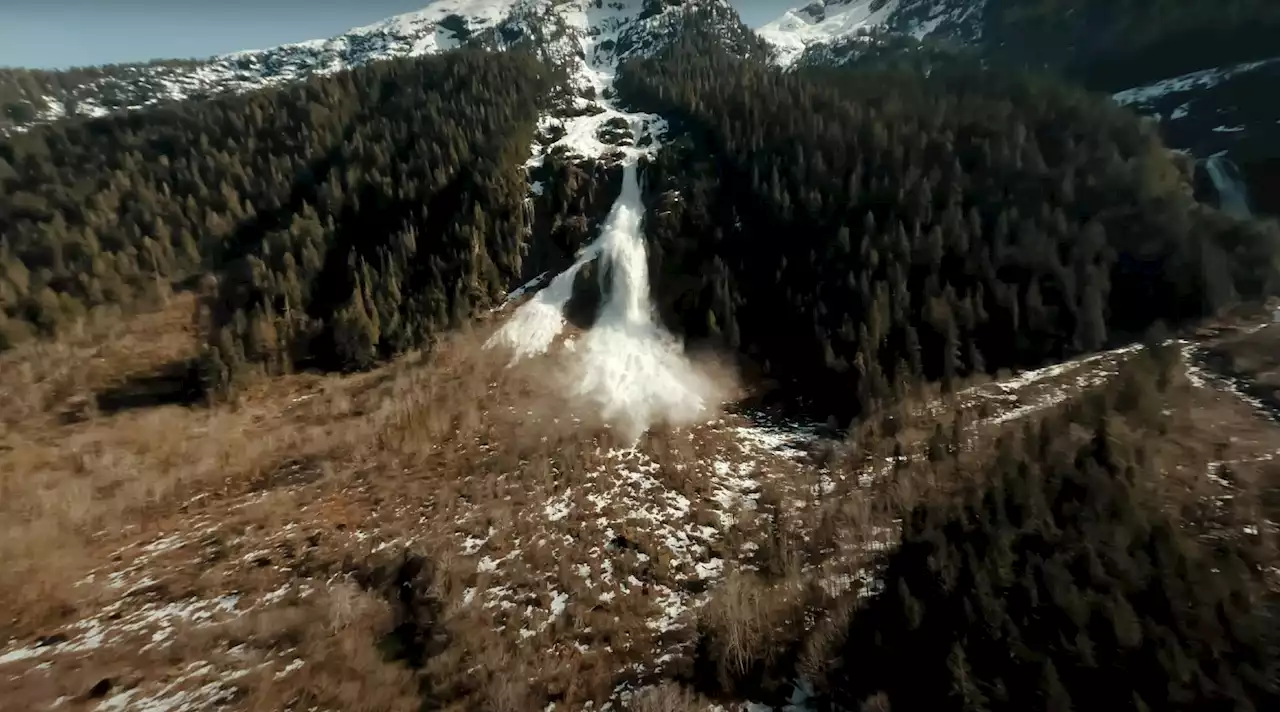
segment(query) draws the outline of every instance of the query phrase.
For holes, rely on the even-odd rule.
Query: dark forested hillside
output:
[[[969,45],[1002,66],[1059,69],[1095,88],[1114,91],[1189,72],[1273,57],[1280,53],[1274,39],[1280,28],[1280,5],[1267,0],[990,0],[979,4],[963,0],[901,0],[889,19],[888,28],[908,36],[928,27],[929,40],[944,45]]]
[[[354,111],[340,141],[313,162],[289,195],[289,202],[247,225],[240,240],[248,246],[247,254],[223,256],[226,272],[213,316],[215,356],[233,373],[242,359],[280,370],[312,359],[326,368],[364,368],[383,357],[426,344],[443,328],[460,325],[476,307],[490,306],[519,272],[527,219],[523,213],[527,184],[517,167],[524,159],[533,134],[542,87],[532,58],[468,52],[425,62],[396,62],[351,73]]]
[[[1272,57],[1280,52],[1273,38],[1280,29],[1280,5],[1264,0],[1151,0],[1124,2],[1102,0],[996,0],[987,7],[987,26],[992,35],[991,52],[997,56],[1040,57],[1067,68],[1070,74],[1096,87],[1116,90],[1201,69]]]
[[[541,89],[541,66],[525,53],[497,54],[467,51],[427,59],[392,61],[263,92],[98,119],[61,122],[0,142],[0,160],[9,167],[0,196],[0,320],[0,344],[9,345],[37,333],[49,333],[94,306],[129,303],[153,288],[216,267],[224,273],[210,304],[210,376],[220,383],[248,361],[279,370],[312,356],[333,367],[367,365],[373,358],[416,345],[491,299],[518,270],[525,183],[514,168],[531,140]]]
[[[1193,202],[1183,172],[1148,125],[1107,101],[1044,79],[938,71],[927,79],[915,73],[833,71],[786,74],[689,41],[656,58],[627,67],[618,85],[636,107],[665,114],[687,133],[648,168],[647,183],[657,216],[648,226],[667,317],[692,336],[721,336],[784,379],[792,379],[828,414],[846,418],[926,377],[949,385],[966,374],[1032,365],[1135,336],[1155,321],[1193,318],[1268,287],[1274,280],[1277,237],[1274,229],[1230,220]]]
[[[939,66],[927,77],[909,69],[776,71],[756,45],[735,54],[695,26],[683,41],[625,68],[616,88],[628,103],[671,120],[673,140],[646,169],[652,261],[664,317],[688,337],[718,339],[784,380],[794,379],[818,409],[843,421],[928,379],[950,386],[968,375],[1036,365],[1139,335],[1155,321],[1194,318],[1273,286],[1277,237],[1274,228],[1230,220],[1192,200],[1185,170],[1163,147],[1152,128],[1104,100],[1044,78]],[[529,203],[520,169],[551,74],[529,54],[465,50],[432,58],[389,61],[260,92],[47,126],[0,142],[0,346],[52,333],[94,307],[132,303],[182,279],[217,274],[205,287],[206,377],[219,387],[254,363],[276,373],[305,364],[355,369],[419,345],[492,301],[518,275],[529,229],[551,237],[534,247],[534,260],[549,267],[589,237],[608,207],[603,165],[576,166],[554,157],[531,178],[550,187]]]
[[[1002,439],[985,473],[948,503],[917,506],[903,521],[901,546],[886,557],[883,593],[856,614],[829,680],[836,701],[849,709],[879,694],[894,710],[1264,710],[1280,704],[1277,682],[1276,621],[1268,614],[1260,568],[1246,544],[1230,537],[1200,538],[1202,521],[1189,526],[1163,510],[1156,495],[1166,474],[1154,461],[1145,436],[1159,432],[1169,412],[1161,414],[1158,391],[1170,382],[1144,357],[1128,365],[1115,386],[1079,399],[1052,416]],[[1176,352],[1160,359],[1176,364]]]

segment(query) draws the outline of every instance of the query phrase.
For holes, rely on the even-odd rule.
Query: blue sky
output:
[[[0,0],[0,66],[55,68],[166,58],[205,57],[221,53],[331,36],[347,29],[427,5],[428,0],[67,0]],[[804,0],[731,0],[750,26],[759,26]]]

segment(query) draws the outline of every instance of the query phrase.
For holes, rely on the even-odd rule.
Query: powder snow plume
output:
[[[678,426],[690,425],[706,418],[714,398],[710,381],[685,358],[681,345],[656,322],[650,294],[647,258],[641,228],[643,209],[635,162],[627,162],[624,167],[623,189],[607,220],[599,243],[601,264],[600,277],[604,300],[596,322],[580,341],[571,370],[572,394],[597,407],[604,419],[617,425],[633,440],[657,422]]]
[[[524,358],[546,353],[555,338],[562,332],[565,324],[564,310],[572,295],[573,287],[578,272],[598,254],[598,247],[594,244],[582,250],[574,264],[558,275],[528,302],[521,306],[503,326],[485,344],[486,348],[501,344],[513,350],[512,364]]]
[[[513,361],[546,352],[564,326],[564,309],[572,293],[573,282],[580,269],[592,259],[599,259],[602,303],[597,319],[573,351],[563,388],[570,397],[598,411],[601,417],[633,441],[657,423],[684,427],[708,419],[717,401],[714,383],[685,357],[681,344],[656,321],[650,293],[647,256],[641,229],[643,207],[634,156],[625,161],[622,191],[607,218],[599,238],[579,254],[578,259],[532,299],[520,307],[485,346],[501,344],[513,349]]]

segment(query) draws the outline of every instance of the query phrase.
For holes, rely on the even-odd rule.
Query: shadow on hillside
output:
[[[135,375],[116,385],[95,394],[97,409],[104,414],[112,414],[129,410],[167,405],[192,405],[203,400],[197,371],[192,361],[180,360],[168,364],[156,371]]]

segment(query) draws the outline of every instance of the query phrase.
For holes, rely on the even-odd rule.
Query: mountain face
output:
[[[1261,188],[1274,182],[1266,157],[1280,152],[1280,104],[1265,87],[1275,85],[1279,49],[1272,40],[1280,30],[1280,13],[1274,4],[1250,1],[1169,3],[1032,2],[1021,0],[850,0],[815,3],[788,11],[758,31],[776,50],[783,66],[892,65],[927,71],[932,67],[965,59],[996,67],[1024,68],[1058,73],[1095,90],[1114,94],[1115,100],[1159,121],[1167,144],[1202,159],[1219,154],[1241,165],[1244,173],[1261,175],[1254,183],[1259,204],[1273,205],[1275,200]]]
[[[761,354],[773,348],[766,315],[813,310],[814,328],[803,328],[793,341],[811,340],[810,364],[791,364],[796,373],[834,370],[846,385],[851,362],[873,360],[863,339],[800,295],[752,313],[741,304],[769,304],[768,293],[742,296],[774,270],[757,273],[764,254],[790,265],[815,258],[833,231],[855,228],[895,243],[914,242],[946,207],[971,212],[938,228],[961,244],[998,226],[1006,238],[1025,218],[999,210],[1025,189],[1005,183],[1010,176],[1054,184],[1024,198],[1027,211],[1061,203],[1061,216],[1045,211],[1043,231],[1055,239],[1110,225],[1114,196],[1093,196],[1099,173],[1134,197],[1172,199],[1185,214],[1175,163],[1149,155],[1159,141],[1113,105],[1047,84],[930,76],[933,67],[1034,66],[1086,80],[1090,70],[1129,51],[1113,38],[1149,17],[1095,6],[1081,18],[1059,3],[858,0],[819,2],[795,9],[753,34],[724,0],[442,0],[427,7],[327,39],[236,53],[202,62],[171,62],[43,76],[5,75],[30,101],[9,145],[0,144],[0,167],[19,188],[3,218],[8,250],[24,265],[9,271],[9,342],[54,330],[86,305],[123,302],[148,289],[157,271],[186,276],[210,265],[223,274],[213,322],[230,336],[213,338],[228,373],[251,351],[263,362],[365,367],[423,341],[496,301],[501,290],[565,268],[598,230],[619,188],[621,159],[637,151],[664,168],[645,174],[646,199],[667,206],[650,227],[687,212],[680,196],[699,195],[696,223],[671,223],[673,272],[705,272],[720,281],[663,285],[659,305],[682,334],[747,344]],[[1268,100],[1264,91],[1231,92],[1231,82],[1266,80],[1275,64],[1255,59],[1230,70],[1201,72],[1117,93],[1114,100],[1190,128],[1173,145],[1216,160],[1198,175],[1200,191],[1240,215],[1268,205],[1243,184],[1266,185],[1269,169],[1235,157],[1262,112],[1253,106],[1215,124],[1226,104]],[[778,133],[737,116],[756,101],[749,81],[708,115],[714,72],[653,85],[636,77],[636,65],[661,73],[713,51],[727,73],[786,94],[777,66],[806,69],[814,127],[800,128],[791,110],[764,103],[787,130]],[[807,215],[819,242],[796,254],[756,250],[736,256],[685,249],[709,231],[791,230],[797,214]],[[1060,315],[1042,320],[1047,332],[1067,324],[1082,335],[1025,348],[1024,366],[1096,346],[1101,297],[1071,284]],[[856,122],[868,136],[848,145],[848,156],[827,155],[832,125],[854,126],[849,115],[827,114],[829,102],[863,102],[874,109]],[[968,366],[913,358],[920,339],[903,333],[881,351],[919,364],[898,372],[937,375],[983,369],[976,354]],[[972,99],[1002,107],[1005,93],[1038,97],[1018,104],[1019,121],[994,126],[992,117],[942,108],[988,83]],[[23,131],[57,114],[107,114],[107,104],[131,107],[165,103],[139,126],[112,112],[95,122],[55,122],[48,133]],[[789,160],[728,159],[731,147],[755,152],[804,140],[812,157],[789,182]],[[1213,292],[1203,303],[1223,303],[1239,281],[1255,286],[1266,281],[1216,264],[1194,289]],[[441,102],[435,89],[398,93],[397,84],[466,85],[457,72],[497,77],[498,85]],[[922,142],[939,129],[939,110],[958,116],[938,147],[880,156],[917,126]],[[431,269],[383,264],[420,261],[419,235],[458,231]],[[194,145],[235,156],[243,170],[229,175],[217,154],[178,158],[174,147]],[[1099,142],[1082,144],[1070,127],[1042,113],[1049,104],[1079,121]],[[997,289],[1023,294],[1005,276],[984,275],[970,303]],[[1186,23],[1134,35],[1154,53]],[[1117,156],[1149,166],[1136,186],[1118,176]],[[907,75],[821,71],[840,65],[919,69]],[[1170,274],[1198,261],[1169,239]],[[376,296],[371,286],[395,271],[404,293]],[[1178,300],[1202,306],[1175,284],[1147,285]],[[139,171],[129,145],[148,144],[148,171]],[[1044,55],[1028,54],[1018,32],[1044,40]],[[730,181],[688,181],[708,165]],[[1149,230],[1175,236],[1201,217],[1189,215],[1181,224]],[[501,87],[510,80],[540,87],[533,97]],[[914,190],[906,216],[876,206],[901,201]],[[271,239],[298,240],[291,263]],[[254,148],[297,125],[306,134]],[[288,356],[244,344],[285,342]],[[453,55],[467,58],[416,68],[420,59]],[[1115,152],[1078,164],[1099,145],[1115,145]],[[887,391],[884,373],[867,375],[872,391]],[[1061,20],[1063,40],[1050,43],[1045,28]],[[370,246],[366,233],[396,236],[389,245]],[[1065,46],[1093,30],[1094,36],[1073,55]],[[963,331],[937,334],[938,348],[959,340]],[[731,327],[740,315],[757,326],[752,334]],[[439,298],[417,305],[407,296],[425,290]],[[965,187],[970,175],[982,176],[990,191]],[[1248,51],[1217,44],[1219,60]],[[1140,330],[1146,312],[1125,320],[1125,330]],[[134,205],[137,193],[158,196],[159,204]],[[422,113],[435,117],[441,130],[422,129]],[[1026,127],[1038,121],[1040,139],[1030,146]],[[1136,219],[1113,225],[1116,234],[1132,233]],[[910,101],[885,95],[888,86],[910,93]],[[263,283],[261,269],[290,277]],[[1213,224],[1204,232],[1227,235],[1233,228]],[[267,327],[277,310],[290,325]],[[788,354],[773,354],[769,363],[791,363]],[[862,406],[828,410],[846,417]],[[906,273],[885,280],[911,285]],[[1135,248],[1148,265],[1158,258]],[[865,392],[843,400],[875,400]]]
[[[591,67],[610,70],[627,58],[652,52],[670,40],[693,12],[703,30],[744,48],[757,42],[725,0],[437,0],[421,10],[396,16],[330,38],[233,53],[200,61],[160,62],[57,72],[0,70],[0,130],[22,130],[31,125],[71,116],[95,116],[167,102],[249,91],[330,74],[382,60],[423,56],[464,46],[498,49],[525,47],[568,74],[568,83],[578,95],[596,86],[588,75]]]
[[[724,0],[438,0],[425,8],[351,30],[335,37],[235,53],[200,61],[170,61],[57,72],[0,71],[0,132],[69,116],[100,116],[112,111],[279,85],[391,58],[420,56],[468,45],[496,50],[525,46],[565,72],[563,114],[582,110],[602,88],[591,75],[593,66],[611,70],[628,57],[648,55],[668,42],[693,12],[703,31],[735,46],[742,53],[759,50],[762,39],[780,65],[794,67],[850,64],[905,66],[923,70],[961,58],[992,64],[1059,71],[1160,122],[1167,143],[1200,159],[1220,153],[1240,164],[1243,174],[1270,174],[1261,156],[1275,154],[1280,146],[1280,105],[1264,87],[1277,78],[1270,30],[1280,29],[1280,11],[1258,0],[1213,3],[1198,0],[1162,14],[1169,2],[1132,5],[1001,0],[820,0],[790,10],[752,34]],[[1259,194],[1257,203],[1271,205],[1271,197]]]

